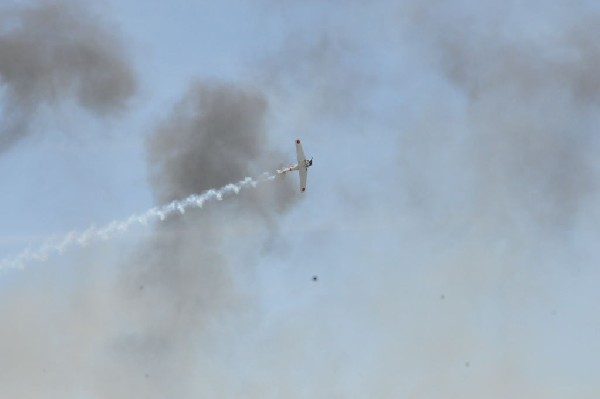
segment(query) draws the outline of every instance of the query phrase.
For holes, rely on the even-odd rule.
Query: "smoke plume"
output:
[[[136,86],[134,74],[124,53],[124,49],[119,39],[111,28],[99,22],[99,17],[82,5],[74,2],[58,0],[54,1],[37,1],[25,5],[0,7],[0,82],[2,86],[2,127],[0,131],[0,153],[5,151],[18,141],[32,132],[34,119],[41,107],[54,108],[63,103],[75,103],[91,113],[101,117],[116,115],[121,112],[133,94]]]
[[[584,16],[574,9],[562,15],[555,15],[542,7],[538,25],[530,25],[510,6],[494,8],[495,12],[454,9],[441,3],[439,8],[429,8],[415,5],[415,12],[410,14],[420,26],[413,25],[428,57],[436,61],[440,72],[455,91],[455,97],[444,106],[437,105],[436,112],[445,114],[447,126],[440,125],[438,117],[424,116],[423,127],[414,133],[415,145],[427,145],[433,153],[427,155],[431,165],[439,165],[435,158],[448,160],[470,172],[451,170],[462,174],[460,182],[471,183],[469,195],[477,212],[500,218],[525,218],[540,228],[554,231],[567,227],[577,221],[579,211],[597,190],[597,172],[593,164],[598,118],[592,111],[600,102],[600,80],[591,67],[600,57],[600,48],[593,39],[599,32],[598,16]],[[458,150],[439,153],[432,144],[439,139],[443,145]],[[543,35],[552,23],[559,24],[561,28]],[[411,169],[406,173],[415,176],[415,182],[421,177],[418,171]],[[424,26],[436,28],[428,31]],[[466,144],[457,148],[457,143]]]
[[[134,214],[123,220],[114,221],[107,225],[100,228],[93,226],[82,232],[72,232],[61,238],[50,238],[36,250],[28,249],[12,259],[5,259],[0,261],[0,269],[15,268],[24,268],[27,263],[34,261],[45,261],[52,255],[62,253],[74,245],[85,246],[98,240],[108,240],[119,234],[124,234],[134,225],[145,225],[157,221],[163,221],[175,214],[183,215],[188,208],[202,208],[207,201],[216,200],[221,201],[223,197],[233,193],[237,194],[246,187],[256,187],[261,181],[274,180],[276,176],[265,173],[258,181],[248,177],[236,183],[230,183],[218,189],[211,189],[201,194],[193,194],[183,200],[175,200],[165,205],[152,208],[141,214]]]
[[[586,286],[578,271],[591,278],[598,278],[594,270],[599,254],[587,241],[598,236],[590,226],[597,217],[598,186],[597,131],[600,120],[593,111],[600,103],[600,80],[591,67],[600,56],[600,49],[594,38],[600,33],[596,14],[580,3],[555,2],[555,9],[541,3],[495,2],[474,5],[463,2],[405,2],[402,7],[402,31],[425,76],[414,99],[415,121],[399,135],[400,182],[405,213],[413,214],[405,222],[414,238],[399,233],[404,245],[414,245],[406,258],[406,274],[417,272],[419,288],[441,292],[437,301],[408,289],[404,295],[382,294],[377,303],[386,303],[383,320],[417,350],[401,343],[396,355],[406,357],[411,376],[396,391],[418,398],[450,396],[464,397],[592,397],[600,391],[597,383],[584,377],[586,366],[564,367],[565,360],[586,359],[589,344],[575,345],[572,356],[557,353],[582,332],[565,332],[564,325],[576,320],[588,322],[588,315],[563,309],[562,317],[552,320],[552,309],[569,302],[562,296],[572,284]],[[422,302],[418,314],[392,303],[408,297]],[[391,321],[403,310],[412,316],[402,322]],[[580,381],[570,388],[566,381]],[[588,289],[586,298],[594,297]]]
[[[220,336],[232,326],[242,328],[252,317],[256,295],[250,280],[240,277],[251,271],[262,252],[269,250],[279,217],[295,203],[297,184],[293,179],[272,181],[247,191],[242,188],[257,183],[249,178],[234,184],[224,184],[249,174],[274,168],[285,157],[270,148],[265,126],[267,103],[260,91],[224,84],[197,82],[148,139],[148,149],[152,182],[158,201],[170,203],[138,216],[78,235],[65,238],[71,240],[84,239],[91,243],[79,252],[66,252],[61,258],[64,263],[75,262],[75,280],[72,286],[51,289],[53,272],[45,268],[35,268],[36,283],[3,293],[2,314],[14,314],[0,329],[1,343],[0,378],[5,393],[10,396],[51,397],[58,392],[69,397],[81,396],[127,398],[134,394],[149,398],[186,397],[192,392],[215,392],[215,381],[227,375],[225,365],[219,365],[221,353]],[[134,249],[125,250],[115,241],[92,240],[97,236],[114,234],[134,223],[149,222],[158,218],[165,221],[154,225],[144,242]],[[229,193],[237,193],[221,203],[216,201]],[[66,378],[72,380],[67,388],[61,382]],[[218,190],[205,190],[220,184],[224,187]],[[241,245],[245,251],[231,251]],[[17,340],[20,345],[8,345]]]
[[[155,378],[155,384],[174,396],[179,392],[189,392],[193,385],[210,384],[210,376],[193,376],[194,370],[204,369],[212,357],[210,353],[215,326],[225,322],[233,314],[239,315],[252,299],[251,291],[236,286],[235,270],[251,268],[253,261],[249,258],[237,265],[226,249],[231,245],[241,242],[235,231],[251,228],[258,251],[276,226],[276,218],[293,204],[296,188],[291,181],[279,181],[252,191],[240,192],[239,196],[214,208],[207,206],[200,212],[189,211],[183,218],[175,217],[158,226],[154,234],[125,267],[126,277],[120,284],[125,307],[135,326],[137,333],[115,337],[115,357],[144,366]],[[270,149],[265,129],[266,101],[259,91],[240,88],[225,84],[196,83],[150,138],[148,143],[151,177],[157,198],[161,201],[177,198],[263,170],[284,157]],[[127,373],[140,373],[136,367]],[[127,389],[121,394],[127,396]]]
[[[205,81],[194,83],[147,139],[150,183],[157,203],[166,203],[274,169],[288,157],[270,148],[272,123],[302,128],[304,142],[316,143],[322,162],[311,177],[325,189],[298,205],[296,179],[278,180],[181,214],[175,211],[134,246],[105,241],[65,255],[75,265],[63,282],[50,267],[16,274],[21,283],[1,291],[0,312],[6,321],[0,325],[0,387],[7,397],[169,398],[173,397],[326,398],[598,398],[600,389],[595,371],[600,369],[597,313],[600,251],[598,247],[598,112],[600,81],[594,67],[600,57],[597,7],[589,2],[549,2],[409,0],[398,2],[346,2],[342,5],[293,2],[264,27],[296,29],[273,59],[261,64],[269,73],[257,73],[267,90]],[[284,255],[270,256],[280,243],[291,246]],[[282,225],[290,243],[277,236]],[[256,275],[265,273],[262,287]]]

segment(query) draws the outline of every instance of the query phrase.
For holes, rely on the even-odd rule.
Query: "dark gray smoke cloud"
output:
[[[193,384],[211,385],[210,377],[193,376],[194,370],[203,369],[212,349],[211,339],[215,326],[225,322],[232,314],[243,318],[253,299],[252,289],[238,286],[235,274],[241,271],[227,249],[233,244],[250,240],[258,245],[253,252],[258,254],[276,227],[276,217],[294,204],[297,197],[296,186],[291,180],[270,182],[226,201],[158,226],[155,234],[126,268],[126,278],[121,285],[123,298],[132,298],[125,305],[139,332],[132,335],[124,335],[115,339],[115,355],[142,367],[154,376],[155,384],[173,395],[192,391]],[[284,156],[271,150],[265,127],[267,101],[257,90],[238,88],[229,84],[196,83],[148,141],[148,150],[152,184],[160,203],[237,181],[249,175],[257,175],[274,167]],[[252,269],[254,261],[250,258],[241,263],[246,272]],[[136,367],[128,371],[134,381],[141,370]],[[128,396],[127,388],[122,394]]]
[[[32,132],[32,122],[41,106],[54,107],[62,103],[72,102],[101,117],[114,115],[122,111],[135,91],[136,85],[134,73],[124,53],[124,48],[114,30],[100,22],[100,17],[82,5],[75,2],[58,0],[54,1],[38,1],[23,5],[0,7],[0,82],[2,86],[2,127],[0,131],[0,152],[5,151],[20,139]]]
[[[164,202],[184,197],[192,193],[211,188],[219,187],[248,175],[258,175],[265,171],[272,171],[282,157],[269,148],[266,127],[267,100],[259,91],[250,89],[238,89],[227,84],[207,83],[196,83],[189,91],[184,98],[174,109],[171,117],[162,124],[150,139],[148,145],[148,157],[151,169],[151,180],[159,202]]]

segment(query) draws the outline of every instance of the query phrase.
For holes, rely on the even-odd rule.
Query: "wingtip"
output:
[[[298,138],[296,141],[296,144],[300,144],[300,140]]]
[[[304,187],[300,189],[302,190],[300,191],[305,192],[306,188]]]

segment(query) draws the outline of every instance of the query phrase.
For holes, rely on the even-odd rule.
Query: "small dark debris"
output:
[[[469,362],[465,362],[465,367],[470,367],[470,363]]]
[[[441,296],[440,294],[440,299],[443,300],[445,299],[445,295],[443,293]]]
[[[312,278],[313,281],[317,281],[318,280],[318,276],[314,275]]]

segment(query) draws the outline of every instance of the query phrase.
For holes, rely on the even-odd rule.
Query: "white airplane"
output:
[[[298,163],[296,164],[280,170],[277,170],[277,173],[283,175],[288,172],[298,170],[300,177],[300,186],[301,192],[304,192],[306,188],[307,172],[308,167],[312,166],[312,157],[310,160],[306,159],[303,150],[301,143],[298,138],[296,141],[296,149],[297,159]]]

